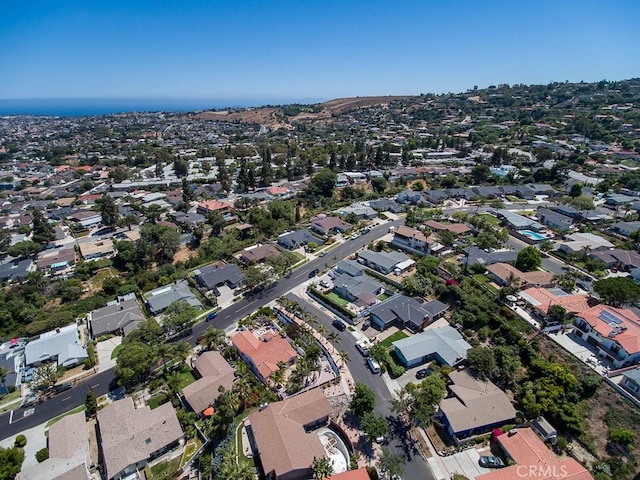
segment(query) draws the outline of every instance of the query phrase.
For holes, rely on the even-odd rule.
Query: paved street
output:
[[[356,382],[366,383],[373,391],[377,399],[376,413],[388,419],[391,431],[388,445],[392,452],[403,455],[406,461],[402,478],[409,479],[417,479],[434,480],[434,476],[426,463],[419,454],[414,442],[409,436],[405,427],[397,421],[397,417],[390,410],[391,395],[381,375],[375,375],[369,370],[363,357],[355,347],[355,337],[347,330],[340,332],[331,325],[333,318],[312,303],[290,292],[286,297],[290,300],[298,302],[305,311],[317,317],[319,322],[327,327],[327,332],[337,332],[339,340],[333,343],[336,349],[346,351],[349,356],[348,366],[353,377]]]

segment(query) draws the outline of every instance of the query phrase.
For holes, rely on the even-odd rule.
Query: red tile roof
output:
[[[261,375],[266,379],[274,372],[278,370],[278,364],[280,361],[287,363],[299,356],[286,339],[278,335],[274,335],[271,331],[269,335],[265,334],[259,339],[254,333],[244,330],[237,333],[232,337],[232,341],[235,347],[242,353],[251,359]]]
[[[598,305],[590,309],[581,313],[579,317],[584,319],[590,325],[601,335],[605,338],[611,338],[609,336],[614,330],[614,326],[617,326],[619,332],[612,337],[629,355],[640,352],[640,319],[632,310],[611,307],[606,305]],[[621,322],[615,325],[606,320],[606,317],[610,317],[613,315]]]

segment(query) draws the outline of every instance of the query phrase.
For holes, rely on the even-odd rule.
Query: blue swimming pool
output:
[[[536,232],[529,230],[521,230],[519,233],[537,241],[544,240],[546,237]]]

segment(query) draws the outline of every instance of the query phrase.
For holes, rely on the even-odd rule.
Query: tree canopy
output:
[[[372,412],[375,406],[375,396],[370,387],[362,383],[356,383],[353,397],[350,406],[351,410],[358,418],[362,418],[365,413]]]
[[[524,272],[529,272],[535,270],[540,267],[542,263],[542,259],[541,252],[534,246],[531,245],[524,248],[518,253],[516,263],[516,268]]]
[[[601,298],[604,303],[616,307],[620,307],[638,302],[640,299],[640,286],[632,279],[628,277],[614,277],[596,281],[593,285],[594,290]]]

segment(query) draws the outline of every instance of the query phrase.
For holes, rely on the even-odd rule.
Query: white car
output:
[[[364,357],[368,357],[369,355],[369,350],[370,344],[363,340],[355,343],[355,345],[358,350]]]
[[[320,280],[320,285],[325,288],[329,288],[330,286],[329,282],[325,281],[327,280],[322,280],[321,282]]]
[[[381,373],[381,367],[379,363],[374,359],[370,357],[367,357],[367,363],[372,373],[377,374]]]

